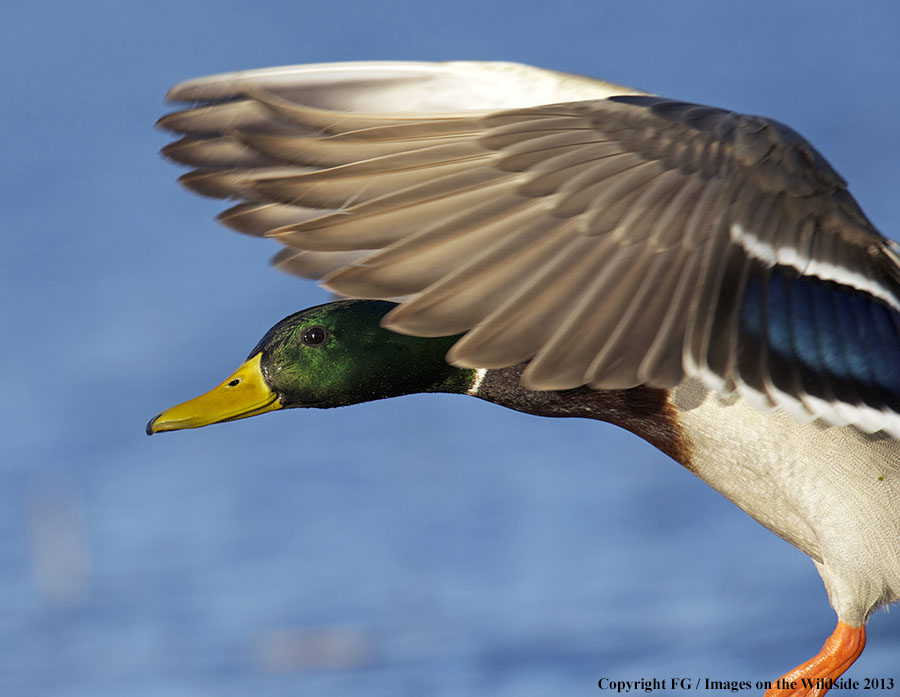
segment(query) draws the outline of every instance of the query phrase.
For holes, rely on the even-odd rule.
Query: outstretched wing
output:
[[[292,273],[319,278],[334,292],[353,297],[408,298],[384,320],[390,329],[425,336],[465,333],[447,356],[456,365],[491,368],[530,361],[522,380],[535,389],[562,389],[588,384],[596,388],[669,387],[692,375],[721,392],[736,390],[762,407],[782,406],[796,415],[900,435],[900,274],[895,247],[875,230],[847,191],[845,182],[801,136],[776,121],[653,96],[602,82],[517,65],[486,63],[360,63],[293,67],[202,78],[174,87],[168,97],[196,104],[163,118],[159,124],[184,136],[165,149],[166,156],[194,168],[181,182],[198,193],[243,201],[220,216],[224,223],[245,233],[270,236],[286,246],[274,262]]]

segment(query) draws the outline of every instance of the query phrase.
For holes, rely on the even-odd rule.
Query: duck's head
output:
[[[269,330],[242,365],[219,385],[203,395],[168,409],[150,420],[146,428],[147,434],[191,428],[258,415],[278,409],[301,407],[327,408],[422,392],[464,392],[473,379],[473,371],[452,367],[443,358],[458,337],[420,338],[395,333],[380,327],[381,318],[395,306],[391,302],[364,300],[344,300],[306,309],[284,319]]]

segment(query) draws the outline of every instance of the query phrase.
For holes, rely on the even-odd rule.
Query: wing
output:
[[[323,279],[327,288],[349,297],[406,298],[385,320],[390,329],[423,336],[464,333],[447,357],[460,366],[495,368],[529,361],[523,380],[534,389],[594,388],[670,387],[691,376],[722,392],[737,391],[760,407],[783,407],[795,415],[900,435],[900,267],[895,246],[874,229],[846,189],[846,183],[802,137],[777,121],[657,97],[614,85],[519,65],[488,63],[359,63],[293,67],[202,78],[174,87],[168,97],[197,104],[163,118],[159,124],[184,136],[163,150],[168,157],[195,168],[180,181],[198,193],[243,201],[220,216],[223,223],[245,233],[272,237],[286,246],[274,262],[289,272]]]

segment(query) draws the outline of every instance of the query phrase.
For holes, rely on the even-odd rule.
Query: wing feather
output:
[[[462,332],[479,324],[515,291],[540,263],[553,257],[570,244],[575,236],[571,221],[558,220],[548,216],[535,216],[532,210],[523,210],[522,221],[513,217],[503,222],[515,233],[506,235],[462,265],[448,270],[443,278],[392,311],[386,319],[386,326],[408,333],[426,335]],[[353,269],[346,269],[339,274],[352,273]]]
[[[462,334],[447,358],[460,366],[499,367],[529,361],[522,378],[532,388],[559,389],[588,384],[601,390],[648,384],[665,389],[691,376],[722,392],[737,391],[761,408],[782,407],[798,416],[900,434],[900,265],[897,254],[866,218],[833,168],[798,134],[774,120],[661,98],[607,83],[512,63],[372,63],[301,66],[234,73],[189,81],[172,89],[169,98],[193,103],[158,122],[182,137],[164,149],[165,156],[194,168],[181,181],[203,195],[241,200],[219,219],[246,234],[272,237],[286,246],[273,263],[297,275],[324,278],[327,288],[349,296],[404,299],[384,320],[390,329],[427,336]]]

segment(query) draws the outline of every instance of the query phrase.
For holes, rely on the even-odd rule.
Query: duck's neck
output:
[[[639,387],[623,390],[594,390],[587,387],[556,391],[537,391],[526,389],[521,382],[524,364],[503,369],[475,371],[465,390],[447,390],[460,391],[514,410],[545,417],[571,417],[595,419],[611,423],[631,431],[678,461],[684,458],[684,438],[678,426],[675,411],[669,402],[667,390]]]

